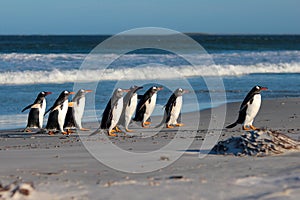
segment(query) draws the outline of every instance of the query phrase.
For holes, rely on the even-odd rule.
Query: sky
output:
[[[58,35],[65,34],[114,34],[134,28],[143,27],[160,27],[167,28],[182,32],[197,32],[215,34],[300,34],[300,0],[0,0],[0,35],[29,35],[36,34],[49,35],[54,34]]]

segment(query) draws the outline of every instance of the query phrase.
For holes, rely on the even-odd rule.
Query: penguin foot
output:
[[[144,121],[144,124],[149,125],[152,123],[150,121],[146,121],[145,123]]]
[[[259,130],[259,128],[254,127],[256,126],[250,125],[250,128],[253,130]]]
[[[174,126],[181,127],[185,125],[181,123],[178,123]]]
[[[166,128],[170,129],[175,127],[167,124],[166,127]]]
[[[111,131],[109,131],[108,134],[110,136],[116,137],[118,135],[114,133],[116,131],[113,130]]]
[[[61,133],[64,135],[69,135],[71,134],[67,131],[62,131]]]
[[[31,130],[26,128],[25,130],[24,128],[24,132],[31,133],[33,131]]]
[[[80,128],[81,131],[89,131],[91,129],[84,128]]]
[[[121,133],[119,132],[123,132],[116,126],[114,129],[115,131]]]
[[[126,128],[126,130],[125,128],[126,132],[132,132],[134,131]]]
[[[69,135],[75,132],[75,131],[70,130],[72,129],[67,129],[67,131],[66,131],[68,135]]]
[[[253,130],[249,127],[244,125],[242,128],[243,130],[248,131]]]
[[[145,128],[149,128],[149,126],[148,126],[144,125],[147,123],[145,122],[143,123],[142,121],[142,127]]]
[[[54,131],[50,131],[49,130],[48,135],[55,135]]]

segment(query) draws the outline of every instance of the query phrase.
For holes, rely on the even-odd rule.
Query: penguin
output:
[[[70,94],[74,94],[74,92],[70,92],[66,90],[65,89],[59,96],[53,105],[50,109],[46,111],[45,115],[50,111],[47,124],[46,127],[46,129],[51,130],[47,133],[50,135],[54,134],[53,131],[53,130],[57,130],[61,131],[62,134],[67,134],[67,132],[65,132],[63,128],[67,111],[68,109],[68,98]]]
[[[176,126],[182,126],[185,124],[179,123],[178,124],[178,119],[180,115],[183,101],[182,97],[184,93],[189,93],[189,91],[181,88],[177,88],[170,97],[166,105],[165,106],[165,110],[163,119],[161,123],[157,126],[155,127],[157,128],[166,123],[166,128],[174,128],[174,124]]]
[[[252,88],[245,98],[240,107],[238,119],[234,123],[227,126],[226,128],[232,128],[236,126],[238,124],[242,124],[243,126],[243,130],[257,130],[257,128],[252,125],[253,122],[260,108],[261,104],[261,96],[260,92],[268,89],[269,88],[260,86],[257,85]]]
[[[151,115],[155,107],[156,103],[157,96],[157,92],[163,89],[163,87],[160,87],[154,86],[150,88],[146,91],[144,95],[142,95],[137,107],[134,119],[132,120],[137,121],[141,121],[141,124],[143,128],[145,128],[150,127],[145,125],[151,125],[151,122],[147,121]]]
[[[126,92],[130,92],[128,91],[130,90],[126,89],[117,88],[114,92],[112,96],[107,104],[102,116],[101,124],[100,125],[100,129],[107,129],[108,131],[108,135],[111,136],[118,136],[113,132],[116,132],[116,130],[113,130],[116,126],[118,123],[122,113],[123,107],[123,93]]]
[[[84,111],[85,105],[85,95],[88,93],[92,92],[92,90],[88,90],[80,89],[76,94],[72,100],[72,101],[68,103],[68,109],[65,120],[64,124],[64,128],[70,129],[73,128],[77,128],[83,131],[86,131],[90,129],[88,129],[82,128],[82,126],[81,122]]]
[[[120,124],[124,125],[126,132],[132,132],[132,130],[129,130],[128,127],[129,124],[136,109],[137,105],[138,96],[136,92],[144,87],[134,86],[130,88],[128,93],[127,93],[123,99],[123,108],[122,113],[119,124]]]
[[[28,109],[30,108],[30,111],[28,117],[27,125],[24,131],[26,132],[30,132],[32,131],[28,128],[37,128],[42,129],[44,116],[46,107],[46,99],[45,97],[50,94],[52,94],[52,92],[47,92],[43,91],[39,93],[36,99],[33,104],[31,104],[25,107],[22,111],[23,112]]]

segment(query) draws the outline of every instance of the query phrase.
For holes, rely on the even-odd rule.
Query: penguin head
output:
[[[70,92],[66,90],[62,92],[59,97],[61,99],[66,99],[64,100],[68,99],[69,95],[74,94],[74,92]]]
[[[124,92],[129,92],[130,90],[129,89],[125,89],[117,88],[114,92],[113,96],[117,98],[118,99],[122,97]]]
[[[251,92],[256,94],[262,92],[260,91],[268,90],[268,88],[266,87],[264,87],[257,85],[253,87],[251,91]]]
[[[89,90],[81,89],[77,92],[76,97],[84,97],[86,93],[89,93],[93,91],[91,90]]]
[[[142,86],[137,86],[135,85],[131,87],[130,90],[131,91],[134,93],[138,91],[136,90],[139,90],[143,88]]]
[[[186,93],[189,93],[189,90],[185,90],[181,88],[179,88],[174,91],[175,96],[178,96],[176,97],[181,96]]]
[[[49,92],[43,91],[39,93],[38,96],[40,98],[42,98],[50,94],[52,94],[52,92]]]
[[[151,88],[151,92],[154,93],[159,92],[157,91],[163,90],[163,87],[152,86],[154,87]]]

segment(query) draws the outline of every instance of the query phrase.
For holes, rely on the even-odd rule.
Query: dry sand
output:
[[[175,161],[164,155],[158,158],[159,162],[171,163],[167,167],[153,172],[141,174],[124,173],[107,167],[92,157],[83,145],[77,133],[68,137],[60,135],[51,136],[40,134],[29,134],[11,130],[1,131],[0,136],[0,180],[3,185],[7,185],[15,181],[33,183],[35,190],[24,199],[153,199],[299,199],[300,193],[300,152],[286,153],[281,155],[261,157],[250,156],[242,157],[230,155],[222,155],[210,154],[200,159],[198,153],[206,133],[210,116],[211,110],[205,110],[200,113],[201,118],[198,130],[194,130],[192,126],[195,122],[194,113],[184,114],[183,121],[187,125],[180,129],[180,137],[175,136],[177,128],[170,130],[163,129],[159,134],[149,138],[127,137],[122,134],[118,137],[110,139],[114,144],[128,151],[137,152],[145,152],[159,149],[170,142],[175,137],[181,142],[192,137],[193,143],[179,160]],[[275,130],[286,134],[295,139],[300,139],[300,99],[296,98],[288,99],[264,100],[259,114],[254,123],[257,127]],[[235,120],[240,103],[229,103],[227,107],[225,126]],[[223,130],[219,141],[243,134],[240,126],[230,130]],[[153,133],[153,129],[135,129],[136,134],[142,133],[149,134]],[[97,129],[98,124],[89,122],[86,127]],[[159,122],[159,118],[154,118],[153,123]],[[98,140],[99,145],[108,141]],[[222,106],[214,109],[222,109]],[[82,137],[88,139],[88,135]]]

